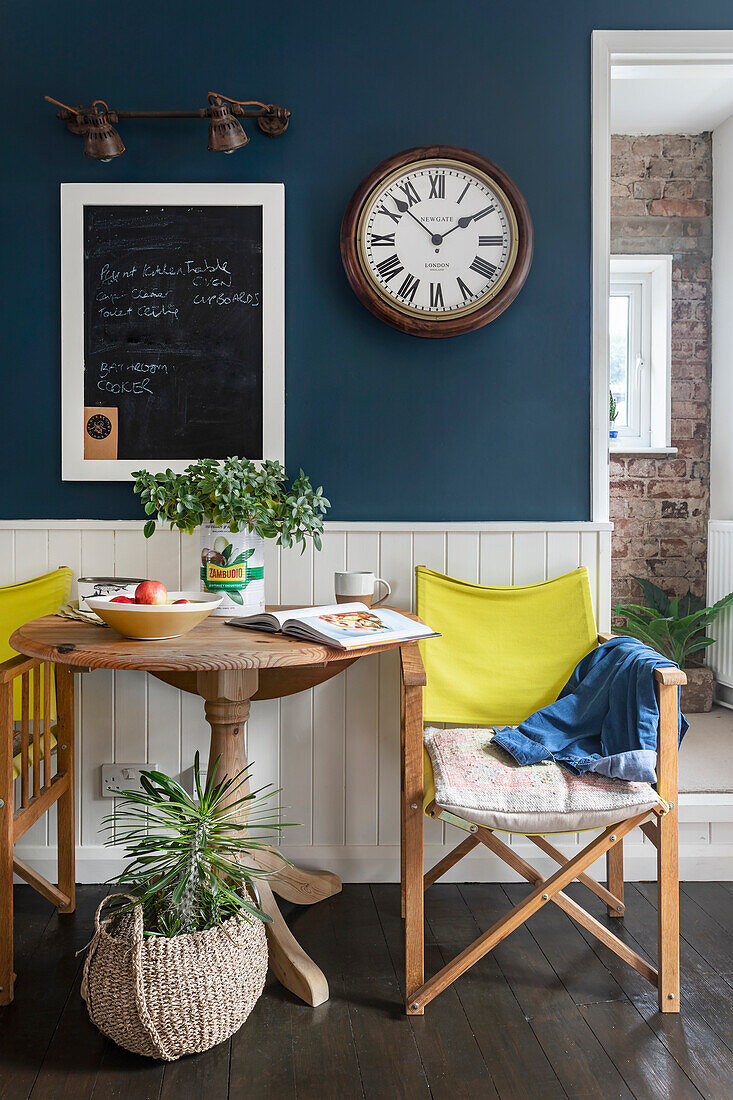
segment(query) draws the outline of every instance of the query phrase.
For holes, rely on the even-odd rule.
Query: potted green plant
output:
[[[659,586],[644,578],[634,577],[642,590],[646,605],[626,603],[616,606],[614,614],[625,619],[624,633],[639,639],[677,663],[687,674],[687,683],[682,689],[681,709],[690,713],[708,712],[713,704],[714,675],[711,667],[691,665],[690,658],[714,644],[715,640],[705,634],[705,628],[714,621],[724,608],[733,603],[733,592],[709,607],[689,590],[686,596],[670,598]]]
[[[618,416],[618,412],[617,403],[612,391],[609,389],[609,437],[615,440],[618,436],[618,431],[614,426]]]
[[[230,616],[255,614],[264,610],[264,539],[274,539],[279,546],[289,547],[298,543],[303,550],[308,537],[320,551],[324,515],[330,504],[320,487],[314,489],[303,470],[289,485],[283,465],[268,459],[260,464],[237,456],[221,460],[203,459],[190,464],[183,473],[138,471],[134,475],[134,491],[139,495],[148,516],[144,531],[146,537],[152,536],[158,522],[191,534],[200,528],[201,582],[202,590],[223,593],[223,601],[214,614]]]
[[[141,772],[141,790],[116,791],[116,809],[105,819],[106,844],[123,845],[129,862],[116,881],[125,891],[103,901],[117,899],[118,909],[100,921],[101,905],[95,918],[96,930],[85,961],[83,991],[91,1020],[105,1034],[125,1048],[144,1055],[169,1060],[206,1049],[226,1039],[242,1025],[262,992],[267,970],[267,944],[263,923],[271,920],[258,905],[256,879],[266,873],[247,865],[248,854],[268,846],[281,824],[270,801],[276,791],[247,792],[248,772],[217,782],[218,762],[202,788],[197,753],[194,766],[196,798],[189,795],[175,780],[157,770]]]

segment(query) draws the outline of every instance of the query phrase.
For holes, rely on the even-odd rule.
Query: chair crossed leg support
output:
[[[679,1012],[679,913],[677,791],[678,686],[685,678],[676,668],[656,670],[660,712],[658,764],[658,791],[668,805],[655,809],[657,824],[651,820],[649,810],[605,828],[573,858],[567,858],[542,836],[528,834],[527,838],[561,865],[548,879],[497,837],[491,829],[474,823],[465,839],[428,872],[423,874],[422,686],[425,682],[418,655],[402,650],[402,904],[405,921],[406,1008],[409,1015],[423,1015],[426,1005],[550,900],[657,988],[661,1012]],[[424,981],[423,893],[437,880],[481,842],[535,887],[530,894],[432,977]],[[623,838],[638,825],[657,848],[658,890],[658,970],[649,964],[599,921],[562,891],[576,878],[606,903],[609,917],[623,917]],[[585,872],[604,853],[607,859],[608,888],[604,887]],[[426,811],[439,817],[441,810],[433,803]]]
[[[417,990],[412,991],[407,1009],[410,1014],[421,1014],[427,1004],[436,996],[550,900],[554,901],[570,915],[610,947],[623,955],[643,976],[656,985],[657,972],[578,905],[560,892],[577,877],[579,873],[621,840],[630,831],[648,817],[646,813],[607,828],[572,859],[567,860],[555,874],[546,879],[534,868],[515,853],[488,829],[480,826],[475,827],[478,840],[500,857],[530,882],[537,884],[532,892]]]

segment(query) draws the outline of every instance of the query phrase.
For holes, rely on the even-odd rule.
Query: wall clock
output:
[[[341,255],[349,282],[361,302],[381,320],[406,333],[423,337],[445,337],[471,332],[498,317],[516,297],[530,270],[533,247],[533,232],[528,207],[519,189],[502,169],[475,152],[452,146],[421,146],[398,154],[381,163],[363,180],[349,202],[341,227]]]

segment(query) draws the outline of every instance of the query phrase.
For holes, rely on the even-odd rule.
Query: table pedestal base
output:
[[[318,966],[302,949],[288,927],[279,909],[274,893],[296,904],[313,904],[341,891],[341,882],[337,875],[326,871],[308,871],[284,864],[275,852],[259,851],[251,856],[251,865],[273,872],[270,878],[257,880],[262,908],[273,920],[266,926],[270,964],[278,980],[290,991],[308,1004],[315,1007],[329,999],[328,981]],[[196,690],[204,699],[205,715],[211,729],[209,775],[218,757],[217,781],[240,772],[247,766],[244,744],[244,727],[249,715],[251,699],[259,687],[257,670],[231,671],[200,672],[196,674]],[[235,798],[245,792],[242,787]]]

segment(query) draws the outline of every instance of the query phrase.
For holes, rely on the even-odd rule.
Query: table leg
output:
[[[258,851],[252,855],[252,862],[259,868],[273,872],[272,877],[268,879],[271,891],[286,900],[298,904],[307,905],[316,903],[341,891],[342,885],[340,878],[334,873],[322,870],[308,870],[285,864],[276,852]]]
[[[328,872],[311,872],[285,866],[275,853],[257,852],[252,864],[279,872],[271,881],[262,878],[257,883],[263,909],[273,920],[266,926],[271,966],[279,981],[294,994],[310,1005],[317,1006],[329,998],[328,984],[321,970],[299,945],[284,921],[273,894],[273,889],[289,900],[302,904],[311,904],[339,891],[341,887],[340,879]],[[246,765],[243,730],[249,714],[251,697],[257,690],[258,676],[256,670],[238,670],[197,673],[197,691],[204,699],[205,716],[211,729],[209,774],[220,757],[217,780],[240,772]],[[245,792],[243,787],[234,798]]]

